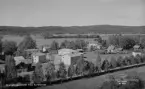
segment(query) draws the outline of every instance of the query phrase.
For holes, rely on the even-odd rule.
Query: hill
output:
[[[132,34],[136,33],[140,33],[144,34],[145,32],[145,26],[125,26],[109,25],[93,25],[89,26],[74,26],[66,27],[56,26],[52,26],[36,27],[25,27],[9,26],[0,26],[0,34],[21,34],[23,35],[28,33],[33,34],[43,33],[47,32],[52,33],[72,33],[76,34],[81,33],[91,33],[89,32],[96,33],[112,34],[117,33],[132,33]]]

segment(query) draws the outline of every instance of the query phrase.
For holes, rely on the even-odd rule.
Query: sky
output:
[[[96,25],[102,25],[106,24],[111,25],[119,25],[134,26],[138,26],[145,25],[145,18],[144,20],[145,14],[145,0],[0,0],[0,26],[25,26],[23,27],[30,26],[38,27],[41,26],[77,26]]]

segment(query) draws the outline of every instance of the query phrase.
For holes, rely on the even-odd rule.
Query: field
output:
[[[39,48],[39,46],[47,44],[50,45],[54,40],[59,43],[59,44],[65,40],[72,41],[76,40],[77,39],[81,39],[87,41],[91,41],[94,39],[92,38],[63,38],[49,39],[43,39],[43,38],[39,36],[35,37],[37,36],[32,36],[34,40],[36,40],[37,45]],[[14,41],[18,44],[22,41],[24,37],[16,36],[9,35],[5,35],[5,37],[4,35],[2,40],[5,40]],[[106,39],[108,37],[102,36]]]
[[[144,71],[145,67],[138,67],[140,68],[135,68],[121,71],[104,75],[92,78],[85,78],[80,80],[76,80],[65,83],[60,84],[56,85],[48,86],[44,87],[40,87],[36,89],[98,89],[98,85],[99,87],[103,82],[103,80],[104,82],[107,76],[108,75],[112,74],[115,75],[121,74],[125,73],[134,72],[134,71],[138,73],[141,78],[141,79],[145,80],[145,75],[144,77],[145,73],[145,69]]]

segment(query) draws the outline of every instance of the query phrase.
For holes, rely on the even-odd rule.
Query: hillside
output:
[[[24,27],[8,26],[0,26],[0,34],[23,34],[21,35],[29,33],[34,34],[49,32],[50,33],[77,33],[75,34],[82,33],[91,33],[89,32],[98,33],[110,33],[108,34],[113,33],[145,33],[145,26],[125,26],[109,25],[94,25],[90,26],[74,26],[66,27],[56,26],[52,26],[36,27]]]

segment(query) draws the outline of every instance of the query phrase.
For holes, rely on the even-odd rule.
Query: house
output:
[[[61,57],[61,61],[67,66],[73,65],[76,64],[77,60],[79,60],[83,58],[82,55],[82,53],[73,53],[75,54],[70,54],[62,55]]]
[[[25,51],[29,56],[30,59],[33,53],[37,53],[41,51],[38,49],[29,49],[25,50]]]
[[[142,53],[140,52],[132,52],[132,54],[135,58],[137,55],[140,55],[141,57]]]
[[[107,48],[107,53],[114,53],[115,47],[116,46],[112,45]]]
[[[22,62],[26,61],[24,60],[26,59],[22,56],[16,56],[15,58],[14,56],[15,64],[16,66]]]
[[[14,57],[15,63],[17,70],[18,73],[25,72],[29,70],[30,69],[32,69],[30,67],[32,63],[32,60],[30,59],[24,59],[24,57],[22,56],[16,56],[18,57]]]
[[[42,52],[49,52],[51,47],[49,45],[46,45],[42,46]]]
[[[141,48],[141,46],[139,45],[135,45],[133,46],[134,50],[137,50]]]
[[[35,64],[39,62],[44,63],[42,62],[46,62],[46,54],[42,53],[33,53],[32,56],[33,63]]]
[[[89,51],[92,47],[95,49],[102,49],[102,45],[99,43],[95,41],[91,42],[89,42],[87,48],[88,46]]]

